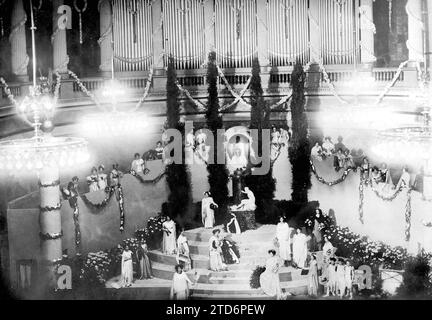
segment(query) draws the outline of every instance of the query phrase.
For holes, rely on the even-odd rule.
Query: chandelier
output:
[[[52,265],[62,258],[62,243],[61,239],[63,234],[61,222],[61,211],[60,176],[59,172],[61,168],[67,167],[72,168],[87,161],[89,157],[87,141],[83,138],[71,137],[56,137],[52,134],[54,129],[53,120],[56,109],[61,77],[58,75],[56,88],[53,97],[48,79],[41,77],[38,85],[36,74],[36,63],[35,32],[36,28],[34,22],[32,1],[30,0],[33,70],[33,84],[28,95],[20,102],[15,101],[9,92],[11,100],[15,104],[17,115],[21,117],[27,124],[33,128],[33,136],[29,138],[0,141],[0,167],[12,171],[23,171],[36,172],[39,179],[40,205],[39,225],[41,242],[40,261],[49,266],[52,272]]]

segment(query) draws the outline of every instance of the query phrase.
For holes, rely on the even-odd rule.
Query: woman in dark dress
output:
[[[234,242],[225,238],[222,241],[222,247],[221,245],[223,259],[225,264],[229,264],[240,263],[239,258],[239,252]]]

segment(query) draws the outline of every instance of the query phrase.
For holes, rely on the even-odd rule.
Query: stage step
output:
[[[159,263],[173,266],[177,265],[176,255],[166,255],[159,251],[150,251],[149,253],[149,257],[152,262],[156,262]],[[193,268],[208,269],[209,265],[209,257],[207,256],[199,255],[195,255],[191,254],[192,264]]]
[[[243,277],[238,276],[234,277],[210,277],[209,279],[209,283],[214,284],[229,284],[244,285],[248,285],[250,282],[250,276],[248,277]]]
[[[235,296],[228,294],[219,294],[211,293],[213,294],[197,293],[193,293],[192,297],[190,298],[193,300],[273,300],[275,299],[264,294],[259,293],[255,294],[236,294]]]

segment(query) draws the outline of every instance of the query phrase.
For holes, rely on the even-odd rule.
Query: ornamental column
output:
[[[427,8],[428,24],[427,29],[428,27],[428,64],[429,72],[432,72],[432,56],[431,51],[432,53],[432,3],[431,1],[427,1],[426,4]]]
[[[9,38],[11,45],[11,60],[12,72],[16,77],[20,81],[24,82],[28,82],[29,80],[27,69],[29,62],[29,57],[26,52],[27,48],[26,41],[26,35],[25,24],[27,20],[27,16],[24,10],[23,4],[23,0],[15,0],[14,3],[11,19],[11,30]]]
[[[62,259],[62,235],[61,212],[59,169],[55,166],[45,166],[39,173],[40,204],[40,216],[39,220],[40,226],[41,250],[41,257],[42,261],[51,263]]]
[[[164,42],[162,29],[161,24],[163,22],[162,7],[162,1],[158,0],[153,2],[151,6],[152,10],[153,32],[153,62],[156,69],[163,69],[163,60],[161,57],[164,51],[163,44]]]
[[[360,22],[361,42],[360,47],[361,63],[365,65],[372,65],[376,60],[374,49],[374,36],[376,33],[376,27],[373,21],[373,0],[362,0],[360,8]]]
[[[413,61],[422,62],[424,61],[424,43],[423,39],[424,33],[424,22],[422,16],[422,0],[407,0],[406,11],[408,15],[408,36],[407,45],[409,52],[409,59]]]
[[[67,75],[69,61],[69,57],[67,53],[66,29],[59,29],[58,22],[62,15],[65,14],[62,10],[59,10],[60,6],[64,5],[64,0],[53,0],[53,33],[51,38],[51,42],[53,47],[53,70],[58,72],[63,75]]]
[[[112,56],[112,9],[110,0],[99,0],[98,7],[99,12],[100,16],[100,37],[98,41],[100,48],[101,66],[100,64],[99,69],[104,76],[110,75],[112,66],[111,64]]]
[[[268,59],[268,23],[267,18],[268,6],[268,2],[263,0],[264,1],[257,1],[257,21],[258,51],[260,66],[262,67],[269,66],[270,62]]]
[[[309,18],[310,30],[310,51],[311,61],[318,63],[321,59],[322,54],[321,53],[321,31],[319,21],[319,1],[310,1],[310,6],[308,14]]]
[[[209,52],[215,49],[215,21],[214,17],[215,13],[214,8],[215,3],[214,0],[206,0],[204,6],[204,11],[205,19],[204,17],[205,29],[205,30],[206,51]]]

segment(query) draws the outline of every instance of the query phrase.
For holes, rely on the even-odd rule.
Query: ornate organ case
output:
[[[173,57],[177,70],[200,69],[206,60],[209,43],[216,52],[219,63],[225,68],[251,68],[253,58],[262,55],[274,66],[289,66],[298,60],[305,64],[314,58],[318,58],[325,64],[352,64],[359,58],[360,34],[359,0],[135,0],[112,0],[115,67],[116,71],[146,71],[161,58],[167,66],[168,57]],[[160,56],[156,56],[153,49],[155,42],[162,43],[163,51]],[[264,34],[267,39],[265,49],[259,47],[260,39]],[[256,12],[265,8],[265,14]]]

